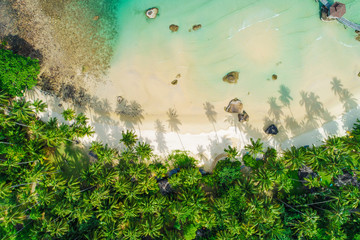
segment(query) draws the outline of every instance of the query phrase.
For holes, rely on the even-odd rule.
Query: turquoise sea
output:
[[[309,130],[333,119],[337,116],[357,106],[358,97],[360,93],[360,78],[356,76],[360,69],[360,42],[355,40],[356,34],[335,21],[323,23],[319,18],[319,4],[313,0],[185,0],[181,1],[137,0],[124,1],[118,0],[66,0],[55,3],[43,0],[44,9],[55,19],[59,14],[63,22],[62,31],[68,32],[69,44],[77,44],[77,49],[84,49],[82,53],[85,59],[102,59],[110,65],[107,81],[99,83],[91,92],[100,98],[107,99],[116,109],[116,97],[121,96],[130,101],[136,101],[144,110],[143,126],[152,129],[154,120],[166,121],[166,113],[169,108],[176,109],[184,127],[195,124],[198,131],[203,131],[205,125],[210,125],[204,111],[204,103],[209,102],[217,116],[216,122],[220,128],[226,128],[228,117],[223,109],[232,98],[237,97],[243,101],[245,110],[250,114],[250,124],[260,129],[267,122],[274,122],[295,133]],[[345,18],[360,23],[360,1],[343,0],[347,7]],[[238,84],[229,84],[222,81],[222,76],[231,71],[240,71]],[[145,10],[155,6],[160,10],[156,19],[146,19]],[[333,84],[340,84],[343,91],[347,90],[348,98],[333,91]],[[174,33],[169,30],[169,24],[179,25],[179,31]],[[202,28],[197,31],[190,30],[194,24],[201,24]],[[170,84],[180,73],[178,84],[174,86]],[[276,81],[271,79],[272,74],[279,76]],[[99,20],[93,20],[97,15]]]

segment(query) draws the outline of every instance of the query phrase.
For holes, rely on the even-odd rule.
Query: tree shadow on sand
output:
[[[206,115],[209,121],[212,125],[217,137],[218,137],[217,132],[215,126],[216,121],[217,123],[216,117],[217,119],[217,112],[213,109],[215,109],[214,105],[213,105],[209,102],[205,102],[203,105],[205,111],[205,115]]]
[[[166,144],[165,135],[166,132],[165,127],[162,122],[158,119],[155,122],[155,128],[156,132],[155,133],[157,146],[157,150],[161,153],[163,153],[168,152],[168,148]]]
[[[286,107],[288,108],[292,116],[293,116],[293,114],[291,110],[290,105],[291,101],[293,101],[293,99],[290,95],[290,89],[284,85],[281,85],[279,91],[278,91],[280,95],[279,98],[280,102]]]
[[[168,125],[171,131],[176,133],[183,148],[184,150],[184,146],[180,137],[179,132],[180,130],[179,125],[182,125],[178,117],[178,115],[176,111],[177,110],[173,108],[169,108],[167,112],[168,121],[167,119]]]
[[[270,107],[269,111],[268,109],[268,114],[269,114],[271,118],[272,116],[274,120],[279,121],[282,115],[283,115],[282,106],[278,105],[278,104],[275,97],[271,97],[268,99],[268,103]]]
[[[357,99],[353,97],[353,95],[348,89],[344,88],[340,80],[336,78],[332,78],[334,79],[331,81],[332,88],[331,88],[334,94],[339,97],[339,101],[341,102],[343,106],[344,112],[348,112],[353,109],[354,109],[358,106],[357,101]]]
[[[144,117],[143,115],[144,111],[141,105],[137,102],[133,100],[134,101],[129,101],[125,99],[123,99],[117,106],[115,110],[115,113],[119,116],[121,121],[123,121],[125,125],[125,128],[130,129],[135,129],[135,125],[137,125],[139,129],[141,135],[140,126]]]
[[[305,115],[306,113],[303,123],[303,125],[308,128],[315,128],[319,127],[319,123],[322,127],[326,122],[332,121],[334,118],[328,110],[324,108],[323,104],[324,103],[320,102],[320,97],[313,92],[309,92],[301,91],[300,93],[301,99],[299,102],[300,105],[305,107]]]

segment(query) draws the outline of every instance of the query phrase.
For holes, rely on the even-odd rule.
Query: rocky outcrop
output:
[[[239,99],[235,98],[231,100],[228,105],[225,109],[226,112],[233,113],[241,113],[243,109],[243,105],[241,101]]]
[[[244,110],[243,112],[238,114],[238,118],[239,122],[245,122],[249,121],[249,116]]]
[[[198,25],[193,25],[192,29],[195,31],[199,30],[202,26],[201,24],[196,24]]]
[[[279,131],[278,131],[277,127],[273,124],[271,124],[267,129],[266,127],[265,133],[269,134],[270,135],[274,135],[278,134]]]
[[[335,186],[342,187],[340,186],[348,185],[359,186],[359,182],[355,173],[353,175],[346,171],[345,170],[343,175],[341,175],[337,176],[334,180],[334,181]]]
[[[162,179],[158,181],[158,185],[160,193],[165,196],[166,195],[172,194],[173,190],[167,179]]]
[[[177,32],[179,28],[179,26],[174,24],[171,24],[169,27],[169,29],[173,32]]]
[[[228,73],[223,77],[223,81],[225,82],[232,83],[237,83],[237,81],[239,77],[239,72],[235,71],[233,71]]]
[[[146,11],[146,16],[151,19],[155,19],[156,18],[159,11],[158,8],[154,7],[155,8],[151,8],[147,10]]]

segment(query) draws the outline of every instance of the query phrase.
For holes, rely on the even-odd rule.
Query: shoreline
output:
[[[150,144],[154,149],[154,154],[161,157],[165,157],[174,150],[184,150],[189,152],[199,160],[199,165],[203,165],[206,171],[211,171],[217,161],[225,157],[224,150],[227,146],[237,147],[241,154],[245,154],[244,146],[250,143],[250,138],[258,139],[258,137],[234,127],[230,127],[226,130],[222,130],[198,133],[194,134],[190,133],[182,133],[167,131],[164,124],[159,123],[156,130],[143,130],[135,128],[133,129],[136,133],[140,141],[144,141]],[[318,128],[288,139],[282,141],[277,140],[275,136],[267,136],[261,138],[265,148],[271,146],[278,150],[285,150],[293,146],[298,147],[308,145],[320,145],[324,139],[330,136],[341,136],[346,134],[346,131],[351,129],[360,114],[360,107],[355,108]],[[121,149],[119,142],[121,135],[121,131],[126,129],[122,126],[96,122],[92,116],[86,116],[89,117],[89,125],[94,127],[95,134],[91,137],[85,138],[79,141],[85,146],[89,147],[92,141],[100,141],[114,148]],[[41,115],[41,119],[46,121],[51,117],[57,117],[60,122],[65,122],[60,113],[49,107],[47,113]],[[40,96],[39,92],[34,94],[27,94],[28,99],[38,98],[49,101],[45,96]],[[71,104],[65,104],[67,109]],[[55,97],[53,100],[60,100]]]

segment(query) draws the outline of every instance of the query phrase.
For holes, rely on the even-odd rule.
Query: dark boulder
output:
[[[225,107],[225,111],[231,113],[241,113],[241,112],[243,109],[243,105],[241,101],[239,99],[235,98],[233,99],[229,102],[229,103],[227,107]]]
[[[271,124],[265,131],[265,133],[272,135],[274,135],[278,134],[279,131],[278,131],[277,127],[273,124]]]
[[[168,195],[173,192],[173,190],[167,179],[161,179],[163,180],[159,180],[158,183],[159,189],[161,194],[164,195]]]
[[[168,172],[168,177],[170,177],[175,174],[179,172],[180,170],[180,168],[176,168],[171,170]]]
[[[204,170],[203,168],[199,168],[199,172],[200,172],[202,176],[209,174],[209,173]]]
[[[337,176],[334,180],[335,187],[336,186],[340,187],[346,185],[360,186],[360,185],[357,179],[356,174],[352,175],[348,172],[344,171],[344,174],[342,175]]]

